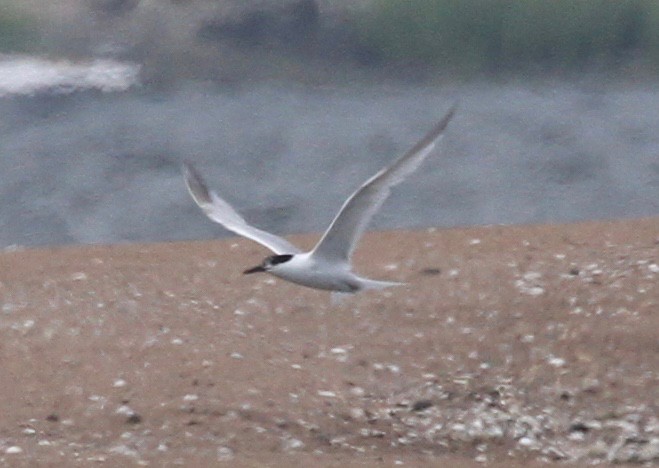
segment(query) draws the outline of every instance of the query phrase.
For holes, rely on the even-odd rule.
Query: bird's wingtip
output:
[[[198,175],[196,169],[194,165],[190,160],[186,159],[181,162],[181,170],[184,175],[187,178],[192,175]]]
[[[188,190],[194,199],[198,204],[211,202],[210,194],[205,182],[199,173],[191,162],[185,159],[182,163],[182,171]]]
[[[457,99],[451,106],[444,116],[437,125],[437,129],[441,132],[447,127],[449,123],[453,118],[458,109],[460,104]]]

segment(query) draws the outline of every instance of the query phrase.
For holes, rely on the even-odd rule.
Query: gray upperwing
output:
[[[348,198],[326,232],[313,250],[312,255],[329,261],[348,262],[357,242],[373,216],[377,212],[389,195],[392,187],[399,183],[416,170],[435,147],[455,112],[457,106],[453,106],[442,119],[426,136],[401,157],[366,181],[361,187]]]
[[[209,189],[201,176],[191,163],[185,162],[182,167],[187,188],[193,199],[210,219],[220,224],[228,230],[261,244],[277,254],[294,254],[302,252],[297,247],[280,237],[249,225],[231,206],[214,192]]]

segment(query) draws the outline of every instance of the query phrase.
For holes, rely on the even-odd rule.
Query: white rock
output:
[[[113,383],[113,387],[117,388],[126,386],[127,384],[127,382],[123,379],[116,379]]]
[[[535,442],[532,438],[528,437],[523,437],[519,439],[518,444],[524,447],[530,447],[534,445],[536,443]]]
[[[555,367],[561,367],[565,365],[566,361],[563,359],[558,357],[550,356],[547,360],[547,362],[551,365]]]
[[[585,440],[585,434],[581,431],[573,431],[569,433],[568,438],[569,440],[578,442],[581,441]]]
[[[651,462],[655,461],[659,459],[659,438],[653,438],[640,449],[638,455],[639,461],[644,462]]]
[[[391,373],[397,374],[401,372],[400,366],[393,364],[389,364],[388,363],[387,368]]]
[[[365,391],[362,387],[356,386],[355,386],[350,389],[350,393],[355,396],[360,397],[364,396],[365,395]]]
[[[354,407],[350,409],[350,415],[353,419],[357,420],[361,420],[365,419],[366,415],[365,411],[362,408]]]
[[[234,452],[231,448],[224,446],[217,448],[217,457],[219,461],[228,461],[234,458]]]
[[[301,440],[293,438],[289,438],[291,439],[285,439],[282,444],[282,447],[284,451],[300,449],[304,447],[305,445]]]
[[[544,294],[545,291],[544,288],[537,286],[533,286],[535,287],[527,288],[525,292],[525,293],[531,296],[538,296]]]
[[[488,427],[484,430],[484,434],[488,437],[494,439],[498,439],[503,437],[504,436],[504,432],[502,428],[498,425],[492,425]]]
[[[121,444],[110,448],[109,452],[119,454],[130,457],[136,457],[138,456],[138,452],[124,444]]]
[[[126,405],[121,405],[114,413],[127,416],[131,416],[135,414],[134,410],[128,406]]]

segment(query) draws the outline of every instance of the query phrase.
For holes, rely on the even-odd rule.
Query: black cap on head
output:
[[[290,254],[279,254],[281,255],[276,255],[269,257],[266,261],[271,265],[275,265],[287,262],[288,261],[294,256]]]

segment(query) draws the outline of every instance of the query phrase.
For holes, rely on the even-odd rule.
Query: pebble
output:
[[[131,448],[124,444],[120,444],[110,448],[109,452],[112,453],[123,455],[129,457],[136,457],[139,455],[137,451]]]
[[[219,461],[228,461],[233,459],[234,457],[234,452],[231,448],[224,446],[217,448],[217,457]]]
[[[535,442],[532,438],[528,437],[523,437],[519,439],[518,444],[521,446],[526,447],[530,447],[535,444]]]
[[[551,365],[555,367],[561,367],[565,365],[567,363],[564,359],[557,357],[552,356],[547,359],[547,362]]]
[[[116,379],[113,383],[113,387],[118,388],[123,387],[127,385],[127,382],[123,379]]]
[[[350,393],[354,396],[361,397],[365,395],[365,391],[362,387],[356,386],[355,386],[350,389]]]
[[[126,405],[121,405],[114,413],[127,416],[131,416],[135,414],[134,410],[128,406]]]
[[[569,440],[573,441],[577,441],[577,442],[585,440],[585,436],[584,432],[578,431],[573,431],[569,433],[568,438]]]
[[[366,415],[365,411],[361,408],[354,407],[350,409],[350,417],[356,420],[361,420],[365,419]]]
[[[306,445],[300,440],[295,438],[291,438],[289,439],[285,439],[282,444],[282,449],[285,451],[295,450],[303,448]]]
[[[535,340],[535,336],[531,334],[526,335],[522,336],[521,341],[521,342],[526,343],[531,343]]]

